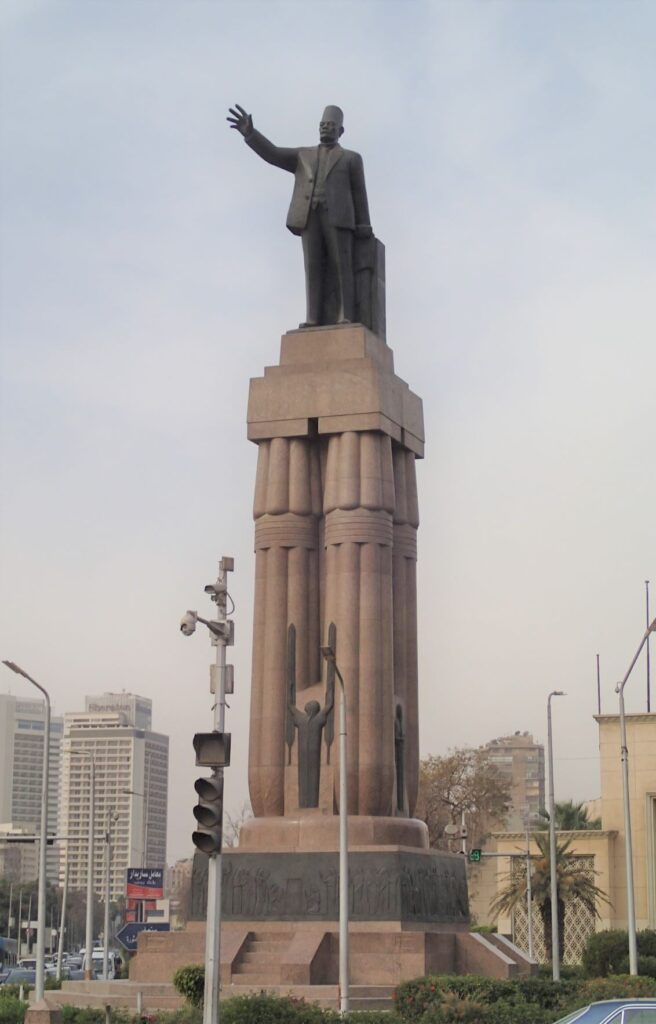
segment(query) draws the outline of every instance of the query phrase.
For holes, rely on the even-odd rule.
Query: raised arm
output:
[[[236,129],[243,137],[247,145],[263,159],[267,162],[290,172],[295,173],[298,159],[298,149],[277,147],[253,127],[253,118],[237,103],[234,108],[230,108],[230,114],[227,118],[231,128]]]

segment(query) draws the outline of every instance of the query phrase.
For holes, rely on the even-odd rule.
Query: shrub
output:
[[[227,1000],[222,1006],[221,1018],[222,1024],[313,1024],[328,1020],[338,1020],[337,1016],[332,1014],[328,1015],[318,1007],[292,998],[278,997],[262,992],[260,993],[234,997]]]
[[[182,967],[177,970],[173,977],[173,983],[177,991],[194,1007],[199,1007],[203,1004],[204,990],[204,965],[195,964]]]
[[[65,1005],[61,1007],[62,1020],[63,1024],[104,1024],[104,1010],[88,1007],[78,1007],[70,1005]]]
[[[0,1024],[22,1024],[26,1013],[27,1004],[16,997],[3,992],[0,998]]]
[[[618,973],[622,962],[628,953],[628,935],[626,931],[616,930],[596,932],[589,937],[583,955],[582,962],[586,976],[590,978],[598,978]]]
[[[607,999],[637,996],[656,996],[656,980],[646,977],[623,975],[612,975],[605,978],[597,978],[589,979],[581,983],[578,989],[577,997],[579,1001],[578,1005],[583,1005],[587,1002],[592,1002]]]
[[[589,937],[583,956],[583,965],[587,977],[605,977],[611,974],[623,974],[628,956],[628,932],[619,930],[597,932]],[[651,958],[656,957],[656,930],[644,930],[637,933],[637,945],[639,960],[644,957],[649,965]],[[643,972],[651,975],[651,968]]]

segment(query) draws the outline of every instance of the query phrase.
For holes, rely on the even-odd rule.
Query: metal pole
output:
[[[348,902],[349,888],[348,865],[348,791],[347,768],[347,711],[344,681],[337,665],[335,652],[331,646],[322,646],[320,650],[323,657],[333,668],[339,681],[341,694],[339,720],[339,1010],[341,1015],[346,1015],[349,1011],[349,906]]]
[[[597,695],[598,711],[598,715],[601,715],[601,690],[600,667],[600,657],[598,653],[596,656],[597,684]]]
[[[11,917],[13,894],[13,883],[10,883],[9,898],[8,914],[7,919],[7,939],[10,940],[11,938]]]
[[[344,682],[335,662],[335,670],[339,680],[341,693],[339,726],[340,730],[339,743],[340,776],[339,857],[339,991],[340,1015],[346,1015],[349,1011],[349,917],[348,894],[349,890],[348,867],[348,803],[347,756],[347,730],[346,699]]]
[[[626,731],[624,696],[622,687],[619,694],[622,776],[623,791],[625,844],[627,895],[627,920],[629,947],[629,957],[630,975],[638,975],[636,919],[635,912],[632,839],[629,786],[628,751]]]
[[[90,763],[90,771],[89,782],[90,788],[89,807],[88,851],[87,874],[87,889],[85,955],[84,969],[85,973],[85,980],[93,980],[92,960],[93,942],[93,901],[94,889],[93,885],[94,863],[95,800],[95,763],[93,757],[89,751]]]
[[[105,887],[103,935],[103,980],[108,981],[109,957],[109,922],[110,886],[111,842],[111,813],[108,808],[107,815],[105,838]]]
[[[144,789],[142,809],[143,817],[142,840],[142,868],[147,866],[148,823],[149,809],[150,780],[151,761],[149,757],[147,771],[144,775]],[[144,758],[146,755],[146,750],[144,746]]]
[[[17,947],[17,960],[20,960],[22,956],[22,888],[19,891],[19,902],[18,921],[17,940],[18,938]]]
[[[649,634],[650,618],[649,595],[649,580],[645,580],[646,602],[646,626],[647,630],[646,653],[646,666],[647,688],[647,711],[649,714],[651,709],[650,704],[650,649]]]
[[[527,907],[528,948],[528,957],[533,960],[533,935],[532,912],[532,887],[531,868],[529,827],[528,815],[526,821],[526,871],[527,881],[526,885]]]
[[[35,990],[36,1003],[44,999],[46,906],[46,861],[47,839],[48,799],[50,740],[51,707],[49,695],[45,688],[13,662],[5,661],[4,664],[17,674],[25,678],[42,693],[45,699],[46,710],[44,728],[41,804],[41,814],[39,848],[38,895],[38,915]]]
[[[554,981],[560,981],[559,919],[558,914],[558,888],[557,881],[554,786],[553,755],[551,700],[553,696],[565,695],[562,691],[552,691],[548,697],[547,709],[548,725],[549,798],[549,834],[550,856],[550,889],[552,944],[552,976]]]
[[[58,956],[56,978],[61,981],[65,926],[69,876],[69,848],[67,842],[66,849],[66,854],[64,874],[64,882],[62,894],[62,900],[58,944]]]
[[[627,924],[629,943],[629,958],[630,974],[638,975],[637,932],[635,908],[632,839],[629,780],[629,758],[626,729],[624,697],[624,688],[645,644],[649,639],[650,633],[656,631],[656,618],[647,629],[623,679],[615,688],[619,696],[619,707],[624,813],[626,876],[627,890]]]
[[[209,855],[204,994],[203,1017],[203,1024],[218,1024],[220,1013],[220,951],[222,856],[220,851]],[[213,708],[213,729],[223,733],[225,722],[225,701],[226,645],[225,638],[212,633],[212,642],[216,647],[216,665],[219,682],[219,694]],[[227,620],[227,602],[226,598],[227,573],[223,558],[219,564],[217,595],[217,621],[224,624]],[[223,768],[217,768],[218,779],[223,780]]]

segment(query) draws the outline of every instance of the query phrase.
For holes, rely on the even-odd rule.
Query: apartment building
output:
[[[8,694],[0,694],[0,832],[39,834],[41,825],[42,783],[46,710],[44,700],[21,698]],[[63,718],[51,715],[50,731],[48,813],[47,832],[51,835],[57,834],[59,826],[59,788],[62,750]],[[38,851],[36,846],[21,845],[10,852],[6,847],[0,860],[0,869],[9,880],[19,882],[34,880],[38,873]],[[47,851],[46,866],[48,882],[56,882],[59,874],[59,848],[52,846]]]
[[[530,733],[518,731],[511,735],[497,738],[484,745],[490,762],[509,780],[511,789],[511,806],[506,823],[508,831],[523,830],[526,815],[535,816],[545,807],[545,769],[544,746],[536,742]]]
[[[87,882],[88,839],[92,796],[94,812],[94,830],[93,883],[95,892],[102,896],[105,888],[107,836],[111,839],[110,893],[113,900],[125,894],[127,867],[163,867],[166,862],[166,839],[168,792],[168,737],[152,731],[152,702],[147,698],[123,692],[85,698],[85,712],[68,713],[64,717],[63,761],[61,808],[62,827],[68,837],[69,886],[73,889],[84,889]],[[63,881],[65,866],[63,859],[60,872]]]

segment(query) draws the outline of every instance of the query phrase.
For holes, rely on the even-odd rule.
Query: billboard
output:
[[[153,900],[162,899],[164,894],[164,868],[127,868],[127,875],[126,896],[127,900]]]

